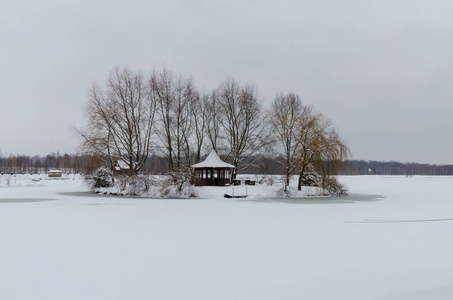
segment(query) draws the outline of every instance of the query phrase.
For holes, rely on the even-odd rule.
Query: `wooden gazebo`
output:
[[[53,178],[58,177],[62,177],[62,174],[63,172],[59,170],[54,169],[56,170],[49,170],[48,173],[48,177],[52,177]]]
[[[199,163],[192,166],[195,170],[196,174],[196,179],[195,186],[224,186],[230,184],[230,178],[232,170],[235,166],[222,161],[213,149],[208,156],[204,161]]]

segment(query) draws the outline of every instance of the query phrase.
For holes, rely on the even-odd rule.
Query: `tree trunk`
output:
[[[286,172],[286,182],[284,191],[287,192],[287,189],[290,183],[290,174],[289,165],[287,165]]]
[[[299,174],[298,185],[298,190],[301,191],[302,181],[303,172],[302,170]]]

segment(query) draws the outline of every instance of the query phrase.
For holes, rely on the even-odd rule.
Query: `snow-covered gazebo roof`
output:
[[[206,159],[202,162],[201,162],[191,166],[194,168],[236,168],[232,165],[222,161],[214,150],[212,150]]]

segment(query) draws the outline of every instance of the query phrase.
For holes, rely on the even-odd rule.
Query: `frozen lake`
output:
[[[349,188],[351,196],[344,198],[277,199],[273,198],[253,199],[152,199],[111,197],[89,194],[78,179],[36,182],[31,186],[0,187],[0,299],[198,299],[378,299],[452,299],[453,295],[453,177],[407,177],[352,176],[340,178]]]

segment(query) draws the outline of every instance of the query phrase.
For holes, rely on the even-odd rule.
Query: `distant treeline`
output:
[[[41,174],[53,169],[58,169],[66,173],[90,173],[101,166],[101,161],[94,156],[86,155],[79,155],[54,153],[44,156],[34,155],[36,156],[18,155],[9,155],[8,157],[0,156],[0,174]]]
[[[4,156],[0,155],[0,174],[44,174],[53,169],[57,169],[69,174],[75,173],[86,174],[91,173],[98,168],[104,165],[105,160],[92,155],[65,154],[53,153],[45,156],[33,155],[35,156],[19,155],[14,155]],[[263,174],[283,174],[283,168],[275,160],[262,157],[256,163],[251,165],[244,173]],[[160,155],[151,155],[147,160],[140,172],[143,174],[164,174],[169,172],[168,163],[168,158]]]
[[[453,175],[453,165],[433,165],[429,164],[407,163],[394,162],[394,161],[389,162],[373,161],[356,160],[346,161],[346,166],[341,173],[343,175],[362,175],[366,174],[375,175],[433,175],[442,176]]]
[[[0,174],[22,174],[29,173],[38,174],[45,173],[52,169],[58,169],[66,173],[80,173],[85,174],[93,171],[103,165],[102,160],[94,156],[88,155],[82,155],[53,153],[45,156],[34,156],[18,155],[0,156]],[[390,162],[355,160],[345,162],[345,166],[339,175],[436,175],[440,176],[453,175],[453,165],[438,165],[411,163]],[[254,162],[250,167],[242,173],[246,174],[264,174],[281,175],[285,174],[284,162],[283,158],[277,158],[260,156],[257,160],[255,157],[249,159]],[[145,174],[164,174],[168,172],[168,159],[160,155],[151,155],[148,159],[141,172]]]

